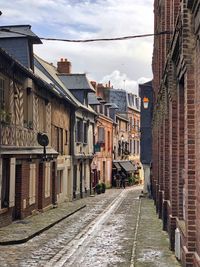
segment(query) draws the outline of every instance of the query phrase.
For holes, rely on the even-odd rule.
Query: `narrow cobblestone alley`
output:
[[[65,219],[40,235],[21,245],[17,245],[1,246],[0,253],[0,267],[12,266],[10,267],[19,266],[23,267],[32,266],[81,266],[86,267],[97,266],[101,267],[120,266],[134,266],[138,267],[143,266],[156,266],[171,267],[179,265],[169,248],[167,235],[161,229],[161,223],[158,219],[155,213],[152,200],[146,199],[139,199],[139,195],[141,191],[141,187],[134,187],[123,190],[117,189],[107,190],[105,194],[80,200],[87,205],[86,207]]]

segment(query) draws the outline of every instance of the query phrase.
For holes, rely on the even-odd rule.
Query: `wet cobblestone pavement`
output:
[[[133,266],[131,267],[150,266],[172,267],[180,266],[176,260],[172,252],[168,249],[169,245],[167,236],[161,229],[161,223],[154,211],[153,200],[145,199],[140,200],[138,197],[141,191],[141,187],[133,187],[124,190],[120,189],[113,189],[107,190],[105,194],[89,197],[76,202],[79,207],[86,206],[42,233],[23,244],[0,246],[0,267],[15,266],[27,267],[38,266],[73,266],[90,267]],[[54,216],[53,213],[46,218],[47,222]],[[60,212],[58,207],[54,212]]]

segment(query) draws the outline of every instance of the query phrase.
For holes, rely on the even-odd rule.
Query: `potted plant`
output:
[[[106,187],[105,183],[101,183],[101,192],[104,193],[105,193],[106,189]]]
[[[128,183],[130,187],[131,185],[132,187],[134,179],[133,178],[131,175],[128,179]]]
[[[97,194],[101,194],[101,188],[102,190],[101,185],[99,182],[95,187],[95,191]]]

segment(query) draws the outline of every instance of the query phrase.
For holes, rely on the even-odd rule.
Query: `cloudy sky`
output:
[[[3,13],[0,19],[0,25],[30,24],[34,33],[41,37],[46,37],[74,39],[109,38],[150,33],[153,33],[153,0],[68,0],[1,0],[1,4],[0,8]],[[115,88],[120,88],[137,93],[138,83],[142,83],[147,81],[152,78],[151,64],[153,41],[153,37],[145,37],[123,41],[82,43],[71,43],[52,41],[43,41],[43,45],[34,45],[34,52],[44,59],[55,64],[61,58],[66,58],[72,62],[72,71],[80,73],[86,72],[90,80],[107,83],[110,79]]]

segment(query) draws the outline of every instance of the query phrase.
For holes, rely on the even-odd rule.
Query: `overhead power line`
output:
[[[44,40],[55,41],[72,42],[84,42],[82,43],[91,42],[108,41],[116,41],[132,39],[145,37],[149,37],[154,36],[168,34],[172,34],[172,32],[168,31],[164,31],[162,32],[151,34],[133,35],[120,37],[108,38],[103,38],[85,39],[76,40],[72,39],[68,39],[52,38],[45,38],[41,37],[40,39]]]
[[[174,32],[168,31],[161,31],[163,32],[145,34],[137,35],[124,36],[120,37],[106,38],[101,38],[83,39],[66,39],[60,38],[42,37],[38,37],[42,40],[53,41],[72,42],[81,43],[91,42],[108,41],[118,41],[131,39],[148,37],[162,35],[172,34]],[[33,37],[33,36],[23,33],[16,31],[11,30],[6,28],[2,28],[0,31],[5,32],[7,32],[19,34],[21,35]]]

